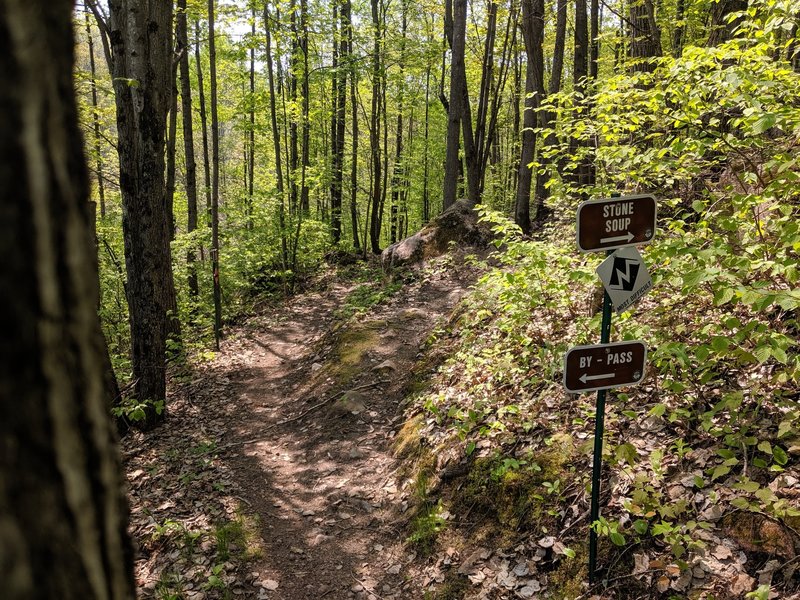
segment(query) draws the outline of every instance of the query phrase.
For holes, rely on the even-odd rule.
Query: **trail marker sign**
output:
[[[597,267],[596,271],[617,312],[621,312],[632,305],[646,294],[652,287],[652,281],[642,257],[635,247],[626,247],[613,252]]]
[[[564,378],[563,383],[568,392],[575,393],[608,389],[640,383],[644,379],[647,349],[643,341],[629,341],[627,342],[610,343],[572,347],[565,356]]]
[[[577,211],[577,245],[582,252],[594,252],[650,243],[654,239],[656,228],[656,198],[648,194],[586,201],[580,204]]]

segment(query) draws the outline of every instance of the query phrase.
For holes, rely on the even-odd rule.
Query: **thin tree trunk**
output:
[[[270,98],[270,115],[275,161],[275,167],[276,183],[279,200],[279,221],[283,267],[287,270],[289,262],[289,256],[285,228],[285,207],[286,203],[282,165],[281,142],[281,136],[277,120],[276,97],[272,50],[270,17],[269,10],[269,1],[264,3],[264,18],[266,41],[266,58],[268,74],[268,82]]]
[[[106,213],[105,196],[105,189],[103,171],[103,164],[101,150],[101,141],[98,106],[96,66],[94,52],[94,44],[92,32],[90,24],[89,12],[85,12],[85,25],[88,43],[90,64],[91,86],[92,112],[96,174],[100,206],[100,213],[101,219],[105,217]]]
[[[298,147],[298,121],[296,116],[292,116],[289,128],[289,154],[289,178],[290,200],[289,205],[290,213],[294,214],[298,208],[299,195],[297,183],[299,154]],[[296,0],[291,0],[290,9],[291,53],[289,80],[289,97],[292,105],[296,106],[298,97],[297,82],[301,61],[299,57],[300,51],[299,47],[297,23],[297,7]]]
[[[334,244],[339,242],[341,238],[341,226],[344,138],[344,128],[346,85],[346,71],[341,68],[341,56],[347,52],[342,46],[344,38],[343,28],[345,24],[340,20],[339,9],[339,0],[333,0],[333,31],[332,98],[333,109],[331,115],[331,166],[332,170],[330,191],[331,209],[331,233]]]
[[[177,96],[177,88],[175,83],[177,76],[177,61],[173,60],[174,66],[172,70],[172,79],[170,87],[170,105],[168,119],[168,126],[166,156],[166,207],[168,223],[169,239],[174,241],[175,235],[174,198],[175,186],[177,126],[177,109],[178,105]]]
[[[194,139],[192,113],[192,106],[187,19],[186,8],[186,0],[178,0],[178,8],[176,18],[176,39],[179,56],[180,82],[182,107],[182,120],[185,158],[185,184],[187,199],[187,233],[193,233],[197,228],[198,213],[197,198],[196,165],[194,149]],[[199,289],[197,273],[195,264],[197,257],[195,248],[192,244],[187,251],[188,286],[191,297],[195,300],[199,295]]]
[[[673,32],[672,51],[673,57],[681,57],[683,50],[685,26],[684,22],[685,18],[685,0],[677,0],[676,5],[675,28]]]
[[[457,194],[457,186],[459,167],[459,145],[461,122],[465,118],[463,85],[466,81],[464,59],[466,31],[466,19],[467,5],[466,0],[453,0],[451,66],[449,103],[444,183],[443,188],[443,210],[447,209],[454,204]]]
[[[206,202],[206,212],[210,217],[211,211],[211,174],[208,132],[207,115],[204,86],[203,81],[203,74],[200,47],[200,26],[199,21],[195,23],[195,52],[198,89],[199,111],[200,111],[203,154],[204,182]]]
[[[309,80],[308,17],[307,0],[301,0],[301,32],[300,47],[303,58],[303,73],[301,89],[302,97],[302,123],[301,156],[301,173],[300,198],[301,208],[306,216],[310,211],[309,188],[307,184],[307,171],[310,166],[310,91]]]
[[[251,6],[251,28],[249,76],[249,117],[248,140],[248,186],[247,225],[249,229],[253,229],[253,207],[254,185],[255,151],[255,66],[256,7],[254,2]]]
[[[371,196],[370,243],[373,254],[380,254],[380,208],[382,192],[381,154],[380,147],[380,107],[381,79],[380,40],[381,30],[379,10],[379,0],[371,0],[371,9],[373,33],[372,72],[372,100],[370,138],[371,158],[373,173],[372,191]]]
[[[219,254],[219,132],[217,90],[215,27],[215,0],[208,0],[209,40],[210,88],[212,163],[211,214],[211,223],[212,233],[211,252],[213,287],[215,348],[219,351],[222,332],[221,294]]]
[[[589,78],[596,81],[598,74],[599,42],[598,36],[599,34],[599,0],[591,0],[590,11],[590,47],[589,70]]]
[[[360,250],[360,243],[358,229],[357,200],[358,182],[358,144],[359,140],[358,119],[358,109],[356,89],[357,85],[357,70],[354,56],[353,39],[352,8],[351,0],[344,0],[343,9],[343,20],[346,24],[347,31],[346,35],[347,43],[347,61],[350,84],[351,120],[352,138],[350,184],[351,199],[350,204],[350,211],[353,245],[356,250]]]
[[[429,63],[426,67],[425,107],[424,126],[424,140],[423,163],[423,190],[422,194],[423,208],[423,223],[427,223],[430,219],[429,178],[429,119],[430,97],[430,87],[431,67]]]
[[[390,210],[390,243],[396,243],[398,234],[398,216],[401,189],[404,185],[403,171],[403,129],[404,91],[405,53],[407,29],[407,0],[402,0],[401,5],[401,37],[399,58],[398,62],[399,74],[398,109],[396,131],[395,160],[392,178],[392,188]],[[402,237],[402,227],[400,227],[400,234]]]

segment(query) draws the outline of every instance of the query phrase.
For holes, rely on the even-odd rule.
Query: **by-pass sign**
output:
[[[639,384],[644,379],[647,349],[643,341],[634,341],[572,347],[565,356],[564,377],[563,382],[567,392],[577,393]]]
[[[650,243],[653,239],[656,229],[656,198],[651,195],[633,195],[624,197],[585,201],[579,205],[577,213],[577,241],[579,249],[584,252],[591,252],[607,250]]]

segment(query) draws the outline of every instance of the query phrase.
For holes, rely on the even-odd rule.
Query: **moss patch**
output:
[[[555,527],[555,514],[552,508],[560,505],[560,492],[564,486],[564,482],[572,477],[568,468],[574,457],[574,446],[569,438],[553,442],[551,446],[524,459],[511,459],[499,455],[476,460],[461,489],[454,499],[454,512],[461,515],[466,511],[482,513],[496,522],[504,535],[512,534],[522,529],[530,530],[551,529]]]

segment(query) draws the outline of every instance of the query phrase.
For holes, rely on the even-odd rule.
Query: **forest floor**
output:
[[[397,482],[401,462],[395,450],[405,421],[401,405],[420,377],[418,364],[427,338],[449,315],[476,277],[476,270],[463,264],[463,256],[446,256],[429,264],[403,284],[377,285],[329,273],[313,291],[296,296],[282,306],[267,309],[229,331],[219,354],[209,356],[187,376],[174,378],[168,421],[154,433],[129,435],[123,440],[123,456],[131,492],[133,534],[138,546],[136,575],[141,597],[162,599],[241,598],[301,600],[327,598],[422,598],[425,579],[412,572],[415,554],[406,543],[408,514],[413,501]]]

